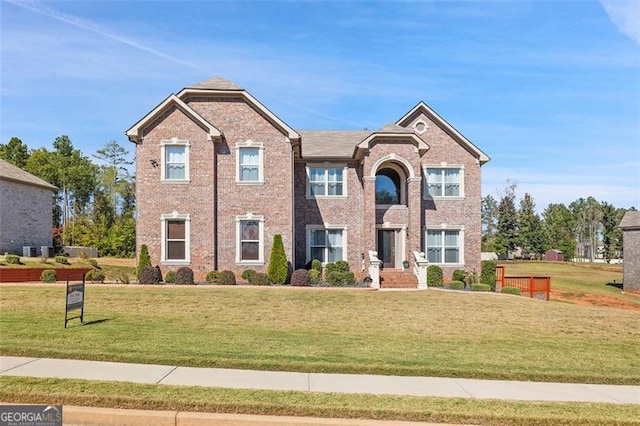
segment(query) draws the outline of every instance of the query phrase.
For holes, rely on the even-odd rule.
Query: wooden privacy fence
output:
[[[496,284],[499,284],[501,289],[507,286],[511,287],[515,287],[520,289],[521,294],[528,294],[532,298],[536,297],[536,294],[544,294],[546,301],[550,300],[551,278],[549,277],[527,276],[506,276],[505,270],[505,266],[496,266]]]

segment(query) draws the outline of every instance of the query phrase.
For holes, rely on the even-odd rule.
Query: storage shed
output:
[[[564,257],[562,252],[560,250],[554,249],[550,249],[545,252],[545,260],[550,261],[564,261]]]

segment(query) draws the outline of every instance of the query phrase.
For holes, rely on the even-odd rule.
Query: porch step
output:
[[[416,278],[413,272],[409,271],[387,270],[382,270],[380,273],[380,288],[417,288],[418,283]]]

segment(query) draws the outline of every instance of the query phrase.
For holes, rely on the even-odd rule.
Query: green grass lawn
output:
[[[74,320],[64,329],[64,286],[0,286],[0,354],[6,355],[103,360],[193,366],[320,372],[388,374],[572,382],[640,384],[640,312],[539,301],[517,296],[431,290],[418,292],[335,291],[315,289],[261,288],[235,288],[212,286],[120,286],[88,285],[86,293],[85,326]]]

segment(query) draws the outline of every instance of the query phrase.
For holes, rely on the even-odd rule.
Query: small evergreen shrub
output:
[[[334,270],[330,272],[327,272],[326,277],[326,282],[332,286],[342,286],[355,283],[355,275],[351,272],[344,272]]]
[[[311,283],[310,278],[310,272],[305,269],[298,269],[293,272],[291,279],[291,286],[310,286]]]
[[[449,288],[455,290],[464,290],[466,285],[465,284],[464,282],[457,280],[451,280],[453,281],[449,282]]]
[[[427,284],[430,286],[441,287],[443,284],[443,273],[441,267],[437,265],[429,265],[427,268]]]
[[[233,272],[228,270],[224,270],[220,272],[219,272],[218,276],[217,283],[221,285],[236,285],[236,280],[235,276]]]
[[[12,254],[8,254],[5,258],[6,258],[6,262],[9,264],[20,264],[20,257],[17,255]]]
[[[343,260],[339,261],[338,260],[335,264],[337,270],[341,272],[349,272],[350,268],[350,266],[348,262]]]
[[[253,276],[257,273],[255,270],[251,269],[247,269],[242,272],[241,277],[243,279],[250,283]]]
[[[100,268],[98,264],[97,260],[91,258],[87,258],[86,261],[89,264],[94,268]],[[85,251],[81,252],[84,253],[84,252]]]
[[[189,267],[184,266],[179,268],[176,272],[175,283],[181,285],[194,285],[194,275],[193,270]]]
[[[105,277],[105,275],[103,271],[99,269],[92,269],[85,274],[85,279],[93,283],[104,283]]]
[[[481,273],[480,282],[483,284],[488,284],[493,292],[495,290],[496,282],[496,269],[497,263],[494,261],[486,260],[481,262]]]
[[[48,270],[43,270],[41,274],[41,281],[45,283],[49,283],[56,282],[57,278],[56,271],[51,269],[46,269]]]
[[[158,284],[162,281],[162,277],[160,271],[160,270],[157,266],[155,267],[149,266],[145,266],[140,270],[139,275],[139,284]]]
[[[257,272],[252,275],[250,281],[249,279],[249,284],[251,285],[262,286],[266,286],[270,285],[270,283],[268,275],[264,273],[259,273]]]
[[[57,263],[64,264],[69,264],[67,257],[63,256],[56,256],[55,258],[55,262]]]
[[[205,278],[206,281],[210,283],[216,283],[218,279],[219,273],[217,270],[213,270],[209,272],[208,272]]]
[[[321,261],[317,259],[313,259],[311,262],[311,269],[319,271],[321,274],[323,267],[322,268],[322,263]]]
[[[464,282],[470,287],[471,285],[479,283],[478,282],[478,277],[477,273],[474,268],[473,273],[468,273],[465,278]]]
[[[269,264],[267,269],[267,273],[270,281],[275,284],[285,284],[289,274],[289,268],[283,243],[281,234],[276,234],[273,238],[273,243],[271,251]]]
[[[309,274],[309,278],[310,284],[320,284],[322,279],[321,275],[322,275],[321,271],[314,269],[308,270]]]
[[[151,266],[151,260],[150,256],[148,252],[148,248],[146,244],[142,244],[141,246],[140,253],[136,270],[136,277],[139,278],[139,275],[143,267]]]
[[[491,288],[492,287],[488,284],[474,284],[471,286],[471,290],[473,291],[484,292],[488,292],[492,291]]]
[[[170,283],[175,283],[176,279],[176,272],[172,270],[169,270],[165,275],[164,279],[165,283],[172,284]]]
[[[501,289],[501,293],[508,294],[516,295],[520,295],[521,293],[520,289],[518,287],[506,286]]]
[[[465,282],[465,281],[467,274],[465,270],[458,269],[454,271],[452,275],[452,281],[456,281]]]

